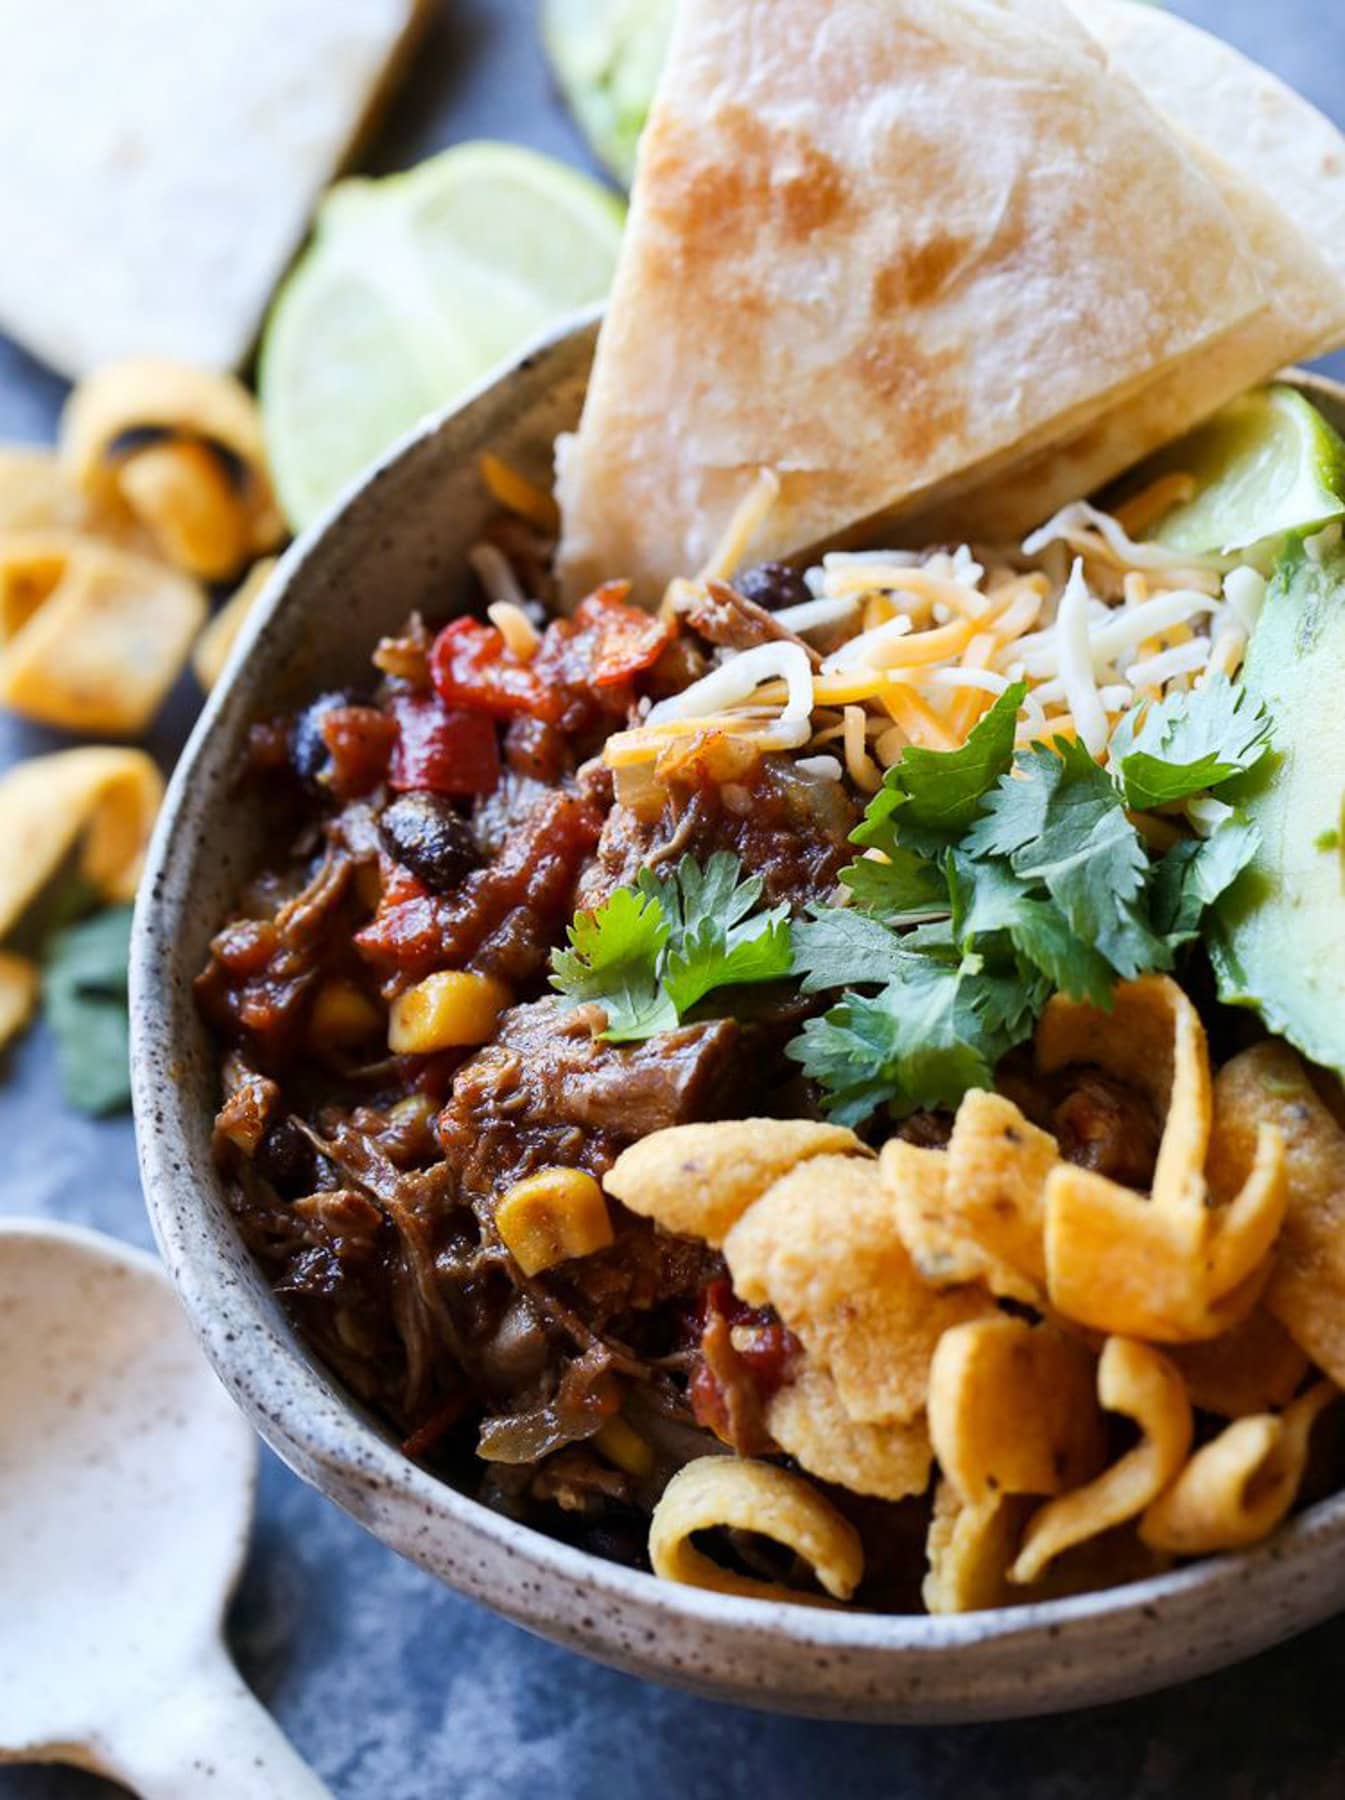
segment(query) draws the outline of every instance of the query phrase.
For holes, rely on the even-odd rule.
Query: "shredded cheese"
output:
[[[1057,622],[1059,672],[1067,702],[1081,739],[1092,756],[1099,756],[1105,750],[1109,735],[1108,719],[1097,690],[1093,651],[1089,635],[1089,595],[1081,557],[1076,559],[1060,603]]]
[[[1194,638],[1132,665],[1126,674],[1134,687],[1161,686],[1177,677],[1203,670],[1209,658],[1211,646],[1208,638]]]
[[[867,751],[867,721],[863,710],[857,706],[849,706],[844,711],[843,739],[847,770],[856,787],[868,794],[876,793],[882,784],[882,772]]]
[[[762,685],[773,680],[783,681],[787,691],[787,703],[781,718],[787,723],[808,722],[814,705],[812,674],[806,651],[797,644],[772,642],[730,655],[707,675],[651,709],[645,724],[652,726],[678,721],[699,719],[751,699]]]
[[[837,624],[851,617],[859,608],[860,600],[858,595],[852,597],[822,598],[780,610],[773,615],[778,624],[797,635],[805,635],[810,631]]]
[[[479,542],[472,545],[467,553],[467,561],[480,582],[491,604],[508,603],[522,611],[526,606],[527,600],[509,561],[497,547],[487,542]]]
[[[499,630],[511,652],[522,661],[530,661],[541,645],[542,635],[522,607],[512,601],[495,601],[487,607],[487,618]]]
[[[728,582],[736,570],[748,548],[778,500],[781,484],[778,475],[772,469],[762,469],[751,487],[734,512],[721,540],[701,575],[702,581],[716,580]]]

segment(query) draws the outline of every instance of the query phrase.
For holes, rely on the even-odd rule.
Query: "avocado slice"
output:
[[[1255,770],[1219,793],[1244,809],[1261,834],[1254,860],[1216,906],[1208,943],[1223,1000],[1257,1009],[1267,1026],[1319,1065],[1345,1074],[1345,690],[1345,547],[1312,553],[1298,538],[1291,539],[1279,562],[1250,644],[1243,680],[1271,715],[1274,750]]]

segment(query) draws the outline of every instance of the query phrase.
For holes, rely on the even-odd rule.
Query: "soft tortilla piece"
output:
[[[782,498],[756,539],[753,555],[791,554],[912,501],[945,481],[1056,441],[1263,312],[1265,293],[1219,190],[1056,0],[685,0],[641,154],[626,241],[579,432],[559,454],[563,580],[571,598],[613,574],[631,578],[645,599],[703,564],[758,467],[781,474]]]
[[[178,0],[69,0],[58,7],[0,0],[0,167],[0,239],[9,249],[0,266],[0,326],[72,377],[127,353],[153,352],[219,368],[239,363],[251,345],[269,298],[304,234],[313,205],[373,117],[434,9],[426,0],[236,0],[227,5],[185,6]]]
[[[1345,342],[1345,136],[1307,101],[1225,43],[1164,9],[1134,0],[1069,0],[1076,14],[1106,50],[1115,69],[1133,79],[1211,176],[1243,231],[1272,301],[1271,308],[1065,440],[1022,460],[987,485],[963,481],[902,525],[902,538],[923,543],[951,537],[1001,541],[1020,536],[1070,500],[1093,491],[1155,450],[1182,435],[1223,404],[1288,364],[1324,353]]]
[[[820,1156],[779,1179],[726,1234],[723,1249],[736,1292],[751,1305],[771,1304],[816,1360],[829,1368],[846,1413],[859,1424],[909,1423],[922,1411],[928,1390],[929,1365],[940,1336],[951,1326],[995,1311],[994,1304],[980,1288],[932,1289],[922,1280],[902,1241],[894,1207],[875,1164],[852,1157]]]

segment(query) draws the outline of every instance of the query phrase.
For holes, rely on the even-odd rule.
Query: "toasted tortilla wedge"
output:
[[[1003,541],[1021,535],[1070,500],[1093,491],[1165,443],[1183,434],[1231,398],[1291,364],[1345,344],[1345,137],[1305,100],[1228,45],[1169,13],[1136,0],[1069,0],[1074,10],[1108,52],[1114,67],[1135,81],[1202,162],[1241,227],[1271,298],[1271,309],[1236,330],[1058,445],[1019,460],[993,477],[951,483],[904,521],[897,535],[907,542],[929,542],[951,536]]]
[[[628,575],[645,598],[704,561],[757,468],[775,467],[784,486],[753,554],[792,554],[968,473],[1063,438],[1262,314],[1267,303],[1243,237],[1216,185],[1057,0],[685,0],[640,156],[629,231],[579,432],[560,454],[564,578],[571,596],[607,576]]]

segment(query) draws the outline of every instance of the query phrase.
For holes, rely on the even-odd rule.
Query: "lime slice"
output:
[[[633,175],[637,147],[665,56],[675,11],[675,0],[545,0],[542,19],[544,42],[565,97],[599,158],[629,187]]]
[[[1159,543],[1182,554],[1234,553],[1290,532],[1315,529],[1345,515],[1345,443],[1310,402],[1294,389],[1280,385],[1249,392],[1223,409],[1204,425],[1145,465],[1142,481],[1176,469],[1190,472],[1200,485],[1192,500],[1169,511],[1151,534]]]
[[[624,206],[597,183],[533,151],[481,141],[449,149],[406,173],[380,180],[352,179],[335,185],[318,212],[314,236],[273,304],[260,351],[259,390],[273,472],[283,506],[296,530],[312,520],[354,475],[425,414],[451,402],[529,340],[573,310],[603,298],[610,284],[621,239]]]

